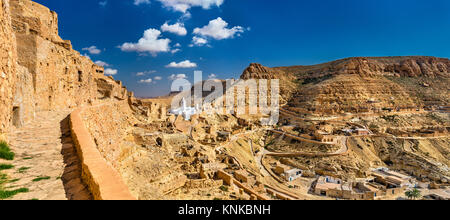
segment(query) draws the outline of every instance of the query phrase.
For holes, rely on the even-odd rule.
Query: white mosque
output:
[[[198,114],[196,113],[200,111],[198,109],[191,107],[187,107],[186,105],[186,101],[184,97],[182,100],[182,105],[180,108],[174,109],[172,109],[168,112],[171,114],[178,115],[182,115],[186,121],[190,120],[192,115]]]

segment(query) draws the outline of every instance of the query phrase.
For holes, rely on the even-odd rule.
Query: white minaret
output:
[[[182,110],[186,110],[187,109],[186,102],[185,98],[183,96],[182,101]]]

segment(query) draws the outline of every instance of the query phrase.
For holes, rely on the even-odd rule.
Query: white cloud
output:
[[[173,75],[169,76],[169,80],[184,79],[185,79],[188,77],[184,74],[176,74],[178,75],[172,74]]]
[[[92,59],[91,58],[88,54],[83,54],[85,55],[81,55],[88,58],[88,59]]]
[[[138,52],[143,53],[148,52],[155,56],[160,52],[170,52],[170,45],[169,45],[171,41],[170,39],[160,39],[161,31],[154,29],[149,29],[144,32],[144,36],[136,43],[125,43],[119,47],[122,51],[129,52]]]
[[[192,46],[203,46],[207,44],[208,43],[207,39],[200,37],[194,36],[192,40]]]
[[[108,1],[106,0],[104,1],[100,1],[99,4],[101,7],[105,7],[107,5]]]
[[[134,0],[134,5],[149,4],[150,4],[150,0]]]
[[[193,68],[197,67],[197,64],[192,62],[188,60],[186,60],[179,63],[173,62],[172,62],[165,67],[169,68]]]
[[[145,71],[136,73],[136,76],[141,76],[148,75],[153,73],[157,73],[156,72],[155,70],[148,70],[150,71]]]
[[[210,79],[216,79],[217,77],[217,75],[215,74],[211,74],[207,77]]]
[[[103,61],[99,61],[101,60],[95,62],[95,64],[99,66],[106,67],[110,66],[109,65],[109,64]]]
[[[154,77],[154,79],[155,81],[162,80],[162,77],[158,76]]]
[[[91,54],[92,54],[96,55],[101,53],[101,50],[99,49],[95,46],[90,46],[92,47],[87,47],[82,49],[83,51],[87,51]]]
[[[201,36],[215,38],[213,39],[220,40],[227,39],[235,37],[235,35],[239,35],[239,33],[243,33],[245,31],[243,27],[239,26],[236,26],[232,28],[228,28],[228,23],[225,21],[220,17],[216,18],[218,19],[212,20],[209,23],[209,24],[201,28],[195,28],[193,33]]]
[[[182,50],[178,48],[176,49],[171,50],[171,53],[174,54],[181,51]]]
[[[173,46],[175,47],[181,47],[181,45],[182,44],[178,43]]]
[[[140,83],[146,83],[147,84],[152,82],[153,81],[150,77],[149,79],[144,79],[137,82]]]
[[[161,26],[161,30],[164,32],[168,32],[176,34],[180,36],[185,36],[187,35],[187,31],[183,23],[178,22],[172,25],[169,25],[168,22],[166,22]]]
[[[192,16],[193,15],[189,12],[186,12],[178,19],[183,20],[189,20]]]
[[[181,12],[186,13],[190,8],[195,7],[201,7],[204,9],[209,9],[213,6],[217,6],[218,7],[223,4],[224,0],[159,0],[163,5],[165,7],[172,9],[172,10]]]
[[[119,70],[108,68],[106,69],[105,70],[105,75],[115,75],[119,72],[117,71]]]

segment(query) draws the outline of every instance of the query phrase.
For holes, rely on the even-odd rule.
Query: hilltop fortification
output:
[[[29,0],[1,0],[0,18],[0,49],[1,53],[0,66],[0,102],[2,106],[0,110],[0,133],[6,133],[12,126],[19,127],[33,119],[36,112],[70,108],[107,100],[126,100],[130,95],[122,84],[111,77],[104,76],[104,68],[96,65],[89,59],[73,49],[70,41],[61,39],[58,33],[58,15],[44,6]]]

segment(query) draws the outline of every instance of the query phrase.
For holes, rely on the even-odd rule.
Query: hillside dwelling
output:
[[[335,198],[351,200],[374,200],[374,198],[383,194],[380,190],[374,187],[368,185],[364,183],[357,183],[353,184],[349,182],[344,182],[340,179],[327,176],[322,176],[318,178],[314,191],[318,195],[325,196]]]
[[[227,166],[221,163],[213,162],[212,163],[202,164],[200,172],[200,177],[204,179],[214,179],[216,176],[217,172],[226,168]]]
[[[345,187],[342,183],[344,182],[340,179],[327,176],[323,176],[319,177],[315,186],[314,192],[318,195],[324,196],[335,197],[336,197],[337,193],[342,195],[342,190],[348,192],[349,190],[351,195],[351,186],[349,187],[346,185]]]
[[[293,168],[290,167],[286,165],[279,163],[277,163],[275,168],[273,170],[275,173],[283,177],[285,180],[290,182],[295,180],[302,176],[303,172],[301,169]]]
[[[314,138],[319,141],[327,143],[330,142],[334,142],[335,137],[329,133],[325,132],[326,131],[316,130],[314,133]]]
[[[295,180],[302,176],[302,172],[303,173],[301,169],[290,169],[292,170],[285,171],[284,174],[284,178],[288,181],[290,182]]]
[[[321,142],[326,143],[335,143],[336,141],[336,137],[332,135],[324,135],[321,140]]]
[[[273,170],[276,174],[281,175],[285,173],[285,171],[290,170],[288,169],[292,169],[291,168],[285,165],[278,162],[276,164],[272,164],[276,166],[275,167]]]
[[[218,131],[217,134],[217,140],[220,141],[227,141],[231,139],[231,133],[226,131]]]
[[[375,182],[386,186],[387,189],[401,188],[409,186],[412,186],[410,182],[411,181],[411,177],[404,175],[394,171],[391,171],[387,168],[377,168],[379,169],[374,169],[371,174],[371,175],[376,178],[374,180]]]
[[[344,135],[351,136],[354,131],[352,130],[354,129],[350,129],[347,128],[340,130],[344,133],[346,134]]]
[[[248,172],[244,170],[238,170],[234,172],[234,178],[238,181],[242,183],[246,183],[251,186],[255,185],[257,181],[256,182],[256,177],[252,175]]]
[[[367,135],[371,134],[370,133],[368,129],[365,129],[359,128],[355,130],[355,133],[360,136]]]

